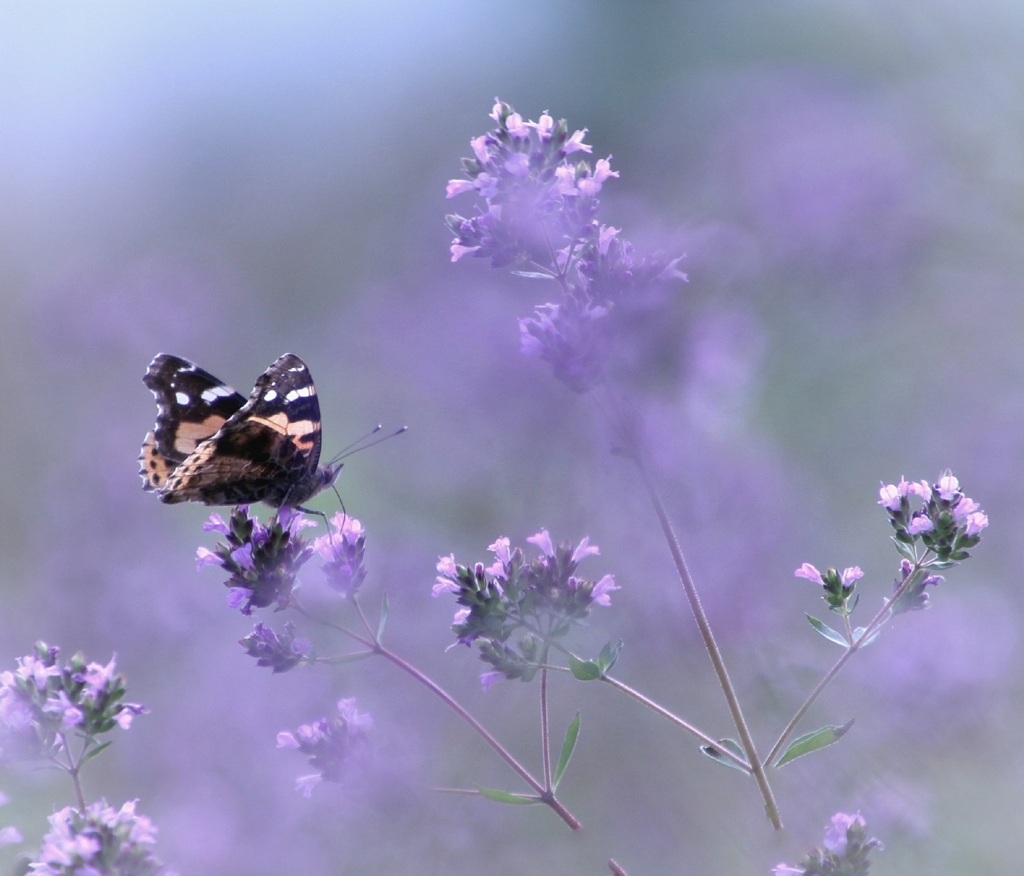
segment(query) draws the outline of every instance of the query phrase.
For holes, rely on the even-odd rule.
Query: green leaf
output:
[[[603,675],[599,666],[594,660],[582,660],[570,654],[569,659],[569,668],[575,678],[582,681],[590,681],[599,679]]]
[[[539,798],[535,796],[517,794],[490,788],[478,787],[480,794],[488,799],[498,802],[515,805],[532,805],[541,802]]]
[[[702,745],[699,750],[706,756],[720,764],[740,771],[745,773],[749,773],[748,769],[738,764],[731,759],[724,756],[715,748],[709,745]],[[732,739],[720,739],[718,745],[745,760],[746,758],[745,753],[741,745],[736,741]]]
[[[389,605],[386,593],[382,599],[381,609],[376,636],[376,641],[380,644],[387,621],[389,610]]]
[[[532,279],[551,280],[555,278],[551,274],[539,272],[525,271],[516,270],[510,272],[512,275]]]
[[[822,636],[828,640],[845,648],[848,648],[848,643],[843,635],[830,627],[822,621],[808,614],[806,616],[811,626]]]
[[[113,744],[113,740],[105,742],[90,750],[81,760],[81,765],[83,765],[90,760],[95,757],[108,747]]]
[[[567,729],[559,757],[553,776],[553,788],[556,789],[568,764],[577,742],[580,728],[580,714],[578,710]]]
[[[804,735],[793,741],[776,761],[774,767],[780,767],[800,757],[833,744],[838,741],[847,733],[854,723],[854,719],[841,726],[829,725],[818,730]]]
[[[622,640],[620,640],[614,645],[609,642],[604,645],[596,661],[602,675],[610,671],[617,661],[623,646]]]

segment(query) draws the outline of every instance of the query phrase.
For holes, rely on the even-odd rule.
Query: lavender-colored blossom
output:
[[[618,238],[619,230],[597,222],[598,198],[604,183],[620,174],[611,168],[610,157],[590,162],[569,160],[571,153],[592,151],[581,130],[569,135],[565,120],[555,122],[547,112],[536,122],[525,121],[506,104],[497,101],[491,115],[498,128],[471,141],[474,157],[462,160],[468,180],[452,180],[447,187],[448,198],[474,191],[484,202],[473,216],[449,215],[446,222],[456,235],[451,245],[452,262],[469,255],[490,259],[493,267],[509,267],[556,280],[561,298],[536,306],[534,315],[518,320],[522,353],[539,357],[551,366],[556,377],[576,392],[586,392],[606,378],[615,363],[638,358],[618,349],[641,313],[660,321],[663,301],[659,287],[667,281],[686,277],[676,267],[680,259],[659,256],[637,257],[629,243]]]
[[[30,865],[29,872],[46,876],[84,876],[88,874],[130,874],[134,876],[170,876],[168,870],[154,854],[156,828],[148,817],[136,813],[136,801],[125,802],[117,811],[102,799],[90,805],[83,812],[68,806],[49,817],[50,831],[44,838],[37,860]]]
[[[805,563],[794,572],[795,577],[800,577],[818,584],[824,584],[821,574],[816,567],[809,563]]]
[[[573,546],[569,543],[555,544],[547,530],[542,529],[526,540],[540,551],[540,556],[529,563],[520,548],[512,548],[509,538],[500,537],[489,546],[496,559],[487,567],[481,561],[472,566],[457,564],[452,555],[440,559],[437,565],[439,573],[432,594],[455,593],[460,607],[452,623],[458,644],[479,644],[481,658],[493,667],[481,676],[481,683],[489,688],[498,677],[530,679],[540,667],[550,643],[565,635],[573,625],[585,618],[593,606],[610,606],[612,592],[619,589],[610,573],[595,581],[576,575],[577,565],[586,558],[601,553],[586,537]]]
[[[73,730],[87,740],[86,747],[90,747],[97,736],[117,726],[127,730],[134,716],[145,712],[144,706],[124,702],[125,678],[116,671],[116,658],[106,664],[87,663],[79,652],[62,665],[59,661],[59,649],[38,641],[34,653],[18,659],[18,670],[0,673],[0,728],[5,738],[4,748],[25,757],[51,757],[64,748],[65,732]]]
[[[365,578],[366,572],[364,565],[365,529],[359,520],[339,512],[331,518],[330,525],[336,530],[314,540],[313,548],[325,561],[321,566],[330,587],[348,598],[354,596]]]
[[[293,748],[307,756],[310,764],[318,771],[315,775],[299,777],[296,788],[309,798],[314,786],[323,780],[336,782],[342,780],[345,764],[355,748],[366,742],[368,730],[372,727],[372,719],[368,714],[359,712],[353,698],[343,698],[336,703],[337,715],[331,718],[323,718],[310,724],[302,725],[294,731],[283,731],[276,736],[278,748]]]
[[[17,844],[24,841],[21,833],[16,827],[8,825],[0,828],[0,847],[7,845]]]
[[[225,535],[225,540],[217,544],[212,551],[202,547],[197,550],[197,568],[217,564],[230,574],[225,584],[229,589],[228,604],[249,616],[253,609],[274,605],[279,611],[289,605],[299,570],[313,554],[313,549],[301,534],[301,530],[314,524],[293,508],[285,506],[279,509],[264,527],[245,505],[234,508],[227,523],[218,515],[212,514],[204,528]]]
[[[831,824],[826,830],[823,840],[823,846],[830,852],[838,856],[844,855],[847,849],[848,841],[848,834],[852,827],[863,831],[866,827],[864,820],[859,813],[851,815],[843,813],[836,813],[831,820]]]
[[[825,831],[822,848],[815,848],[804,857],[798,866],[779,864],[772,871],[775,876],[788,876],[792,874],[803,874],[807,876],[868,876],[870,865],[869,855],[874,850],[883,848],[879,840],[867,837],[865,820],[858,814],[835,813]]]
[[[306,661],[311,659],[312,645],[309,640],[295,634],[295,625],[290,620],[284,624],[283,632],[279,634],[273,629],[261,623],[257,623],[251,633],[239,641],[249,656],[256,658],[258,667],[271,667],[274,674],[285,672]]]
[[[951,472],[945,471],[934,485],[922,482],[908,483],[903,477],[898,484],[882,484],[879,503],[885,508],[895,533],[894,537],[902,552],[922,550],[941,563],[959,562],[970,556],[969,550],[981,541],[981,532],[988,526],[988,518],[977,503],[962,492],[957,478]],[[911,507],[912,496],[922,507]]]

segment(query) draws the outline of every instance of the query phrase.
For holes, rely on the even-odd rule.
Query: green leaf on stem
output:
[[[602,678],[602,672],[598,663],[592,660],[582,660],[570,654],[569,657],[569,667],[572,674],[577,680],[586,681],[596,680]]]
[[[849,730],[855,722],[853,718],[845,724],[841,726],[830,725],[813,732],[804,735],[793,741],[776,761],[774,767],[780,767],[800,757],[838,742]]]
[[[716,748],[709,745],[702,745],[699,750],[706,756],[720,764],[740,771],[748,774],[750,770],[737,763],[730,758],[726,757]],[[726,738],[718,741],[719,746],[745,760],[745,753],[741,745],[735,740]]]
[[[558,785],[571,757],[577,742],[580,728],[580,712],[577,711],[566,732],[557,764],[554,772],[552,781],[553,789],[557,789]]]
[[[811,626],[822,636],[828,640],[845,648],[849,647],[849,644],[844,636],[839,632],[830,627],[822,621],[808,614],[806,616]]]
[[[893,536],[892,538],[898,553],[905,559],[912,563],[916,563],[917,559],[914,552],[913,542],[905,543]]]
[[[497,802],[515,805],[532,805],[541,802],[540,798],[535,796],[529,795],[515,794],[501,790],[482,787],[477,787],[480,794],[488,799]]]
[[[113,740],[111,740],[101,744],[90,750],[84,755],[79,766],[83,765],[113,744]]]
[[[620,640],[614,645],[609,642],[604,645],[596,661],[602,675],[610,671],[617,661],[623,646],[622,640]]]
[[[389,605],[386,593],[382,599],[381,609],[376,636],[376,641],[380,643],[387,622],[389,610]]]
[[[510,272],[513,276],[517,276],[530,279],[551,280],[555,278],[549,273],[529,271],[515,270]]]

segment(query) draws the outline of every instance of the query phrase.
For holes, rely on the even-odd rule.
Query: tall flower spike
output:
[[[493,267],[511,267],[525,276],[556,279],[561,298],[537,306],[533,315],[518,320],[522,353],[538,357],[550,364],[556,377],[575,392],[586,392],[607,377],[611,365],[638,362],[655,353],[637,353],[651,346],[652,327],[664,324],[665,281],[687,278],[677,267],[680,258],[635,255],[632,245],[618,237],[620,230],[597,222],[598,198],[605,183],[619,175],[611,169],[610,156],[595,161],[579,160],[575,153],[590,153],[582,129],[570,134],[564,119],[557,122],[545,112],[537,122],[525,121],[510,106],[498,100],[490,114],[498,127],[471,141],[473,156],[461,162],[468,179],[449,181],[448,198],[474,193],[482,199],[473,216],[451,214],[445,218],[455,236],[450,247],[454,262],[468,255],[490,259]]]

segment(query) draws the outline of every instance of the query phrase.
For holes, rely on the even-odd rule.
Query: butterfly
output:
[[[142,380],[156,398],[158,410],[155,428],[146,435],[139,458],[143,489],[156,493],[164,503],[194,501],[209,505],[232,505],[262,501],[274,507],[301,505],[322,490],[333,485],[342,466],[335,461],[320,466],[321,426],[319,405],[312,377],[305,363],[292,353],[281,356],[258,378],[248,399],[191,361],[173,355],[159,354],[152,360]]]

